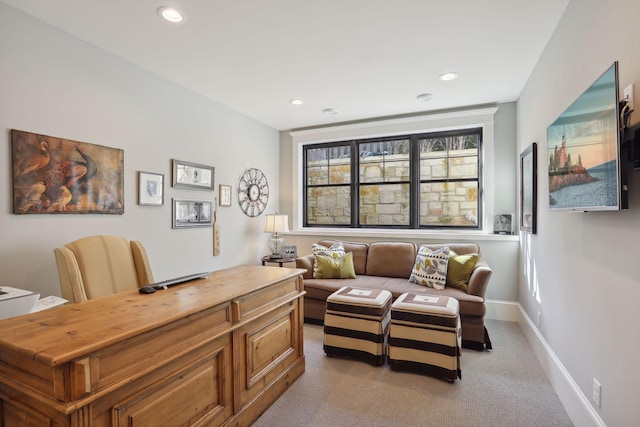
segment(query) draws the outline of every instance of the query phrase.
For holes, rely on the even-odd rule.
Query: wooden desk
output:
[[[0,321],[0,426],[74,426],[249,425],[305,371],[303,344],[303,290],[300,269],[254,266],[240,266],[214,272],[206,279],[200,279],[151,294],[130,291]]]

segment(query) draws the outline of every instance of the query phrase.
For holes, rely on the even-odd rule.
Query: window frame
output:
[[[325,235],[340,235],[342,229],[352,236],[405,236],[408,232],[413,236],[420,235],[437,237],[459,235],[491,235],[494,207],[494,139],[495,135],[494,124],[497,107],[482,108],[453,111],[391,119],[375,120],[350,124],[344,124],[289,131],[292,147],[292,179],[290,183],[293,210],[291,215],[292,221],[291,232],[296,234]],[[478,230],[407,229],[383,229],[340,227],[303,227],[303,217],[302,186],[304,180],[302,162],[303,146],[311,144],[380,137],[390,137],[410,133],[427,133],[438,131],[475,128],[482,127],[482,167],[481,176],[483,187],[480,201],[483,215],[481,225]]]
[[[303,159],[302,163],[303,177],[302,183],[303,207],[302,211],[303,217],[302,224],[307,224],[308,220],[308,211],[306,207],[306,200],[308,200],[307,192],[309,188],[307,177],[305,173],[307,162],[307,154],[308,150],[328,148],[343,146],[350,146],[351,153],[350,156],[350,180],[349,184],[331,184],[329,178],[325,187],[342,187],[349,186],[352,198],[351,203],[351,211],[353,212],[354,207],[353,193],[354,171],[354,158],[353,153],[355,141],[338,141],[334,142],[330,142],[314,144],[306,144],[303,150]],[[351,215],[351,222],[348,224],[336,224],[326,225],[322,224],[304,225],[304,227],[316,227],[339,228],[356,228],[353,222],[353,215]],[[329,174],[330,159],[327,159],[328,171]]]
[[[483,222],[483,208],[482,204],[483,184],[482,173],[483,131],[482,127],[474,127],[428,132],[339,141],[307,144],[302,147],[303,152],[302,171],[303,180],[302,197],[303,227],[308,228],[324,227],[329,228],[384,229],[437,230],[481,230]],[[424,183],[476,182],[478,190],[477,209],[477,220],[475,225],[449,225],[421,224],[421,188]],[[425,139],[442,138],[468,135],[477,135],[476,169],[477,173],[474,178],[443,179],[439,178],[424,179],[421,174],[421,141]],[[409,208],[407,224],[363,224],[361,209],[361,189],[367,186],[384,186],[387,185],[408,185]],[[382,178],[376,181],[361,181],[361,166],[368,163],[362,155],[362,146],[385,143],[406,140],[408,144],[407,160],[410,169],[407,178],[399,180],[388,180],[385,176],[387,160],[386,149],[382,155],[380,163],[383,169]],[[334,188],[336,187],[349,187],[351,200],[349,223],[335,223],[329,224],[309,223],[309,188]],[[350,146],[350,179],[349,183],[331,184],[330,179],[330,167],[331,157],[327,154],[327,182],[323,184],[309,184],[309,173],[308,152],[311,150],[336,148]],[[448,151],[441,157],[448,162],[452,159],[465,156],[451,156]]]

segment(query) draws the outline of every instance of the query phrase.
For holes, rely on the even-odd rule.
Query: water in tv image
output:
[[[596,210],[619,209],[620,180],[618,158],[617,75],[617,64],[614,64],[547,129],[549,189],[549,209],[588,210]]]
[[[595,207],[617,206],[617,166],[615,161],[611,161],[587,170],[583,176],[577,179],[587,180],[588,182],[581,184],[577,183],[564,186],[553,192],[550,191],[550,197],[549,202],[552,208],[562,209],[565,208],[569,209]]]

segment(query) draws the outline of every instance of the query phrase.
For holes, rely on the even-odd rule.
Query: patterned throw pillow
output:
[[[446,286],[456,288],[468,292],[468,282],[479,257],[478,253],[459,255],[453,251],[450,251],[449,256],[446,282]]]
[[[416,261],[411,274],[409,281],[418,284],[440,290],[445,288],[447,273],[447,269],[449,254],[449,247],[443,247],[436,250],[432,250],[426,247],[421,246],[416,257]]]
[[[316,257],[317,261],[318,269],[316,277],[319,279],[349,279],[347,278],[355,279],[356,277],[353,262],[353,255],[350,251],[343,256],[337,258],[320,255]]]
[[[320,256],[325,256],[337,258],[344,256],[345,252],[344,247],[342,242],[335,242],[332,246],[328,248],[322,245],[318,244],[312,244],[312,252],[314,256],[313,277],[316,278],[317,276],[317,268],[318,270],[317,257]]]

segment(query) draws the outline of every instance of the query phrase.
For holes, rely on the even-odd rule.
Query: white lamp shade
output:
[[[289,231],[288,224],[288,215],[270,214],[266,214],[266,221],[264,231],[266,233],[280,233]]]

